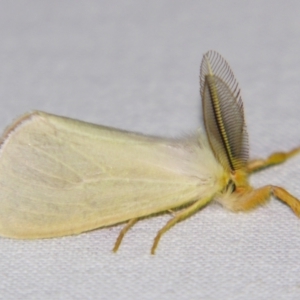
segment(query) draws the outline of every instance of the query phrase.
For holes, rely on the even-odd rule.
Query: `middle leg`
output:
[[[248,211],[260,205],[264,204],[269,200],[272,195],[289,206],[298,217],[300,217],[300,201],[295,197],[289,193],[284,189],[280,187],[271,185],[268,185],[261,188],[247,192],[239,194],[234,192],[231,196],[225,198],[225,199],[220,201],[224,206],[233,211]]]

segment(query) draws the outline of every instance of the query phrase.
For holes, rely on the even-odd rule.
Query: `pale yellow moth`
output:
[[[273,195],[291,207],[296,215],[300,217],[300,202],[281,187],[270,185],[255,189],[248,184],[248,177],[252,172],[271,165],[280,163],[300,151],[300,147],[286,153],[276,153],[265,159],[248,161],[248,141],[243,110],[243,105],[238,84],[227,62],[216,52],[210,51],[205,54],[201,66],[200,83],[206,136],[199,131],[192,135],[179,139],[170,139],[150,137],[139,134],[87,123],[38,111],[23,115],[7,128],[2,137],[0,149],[0,236],[23,239],[50,238],[76,234],[102,227],[128,221],[117,240],[113,251],[117,250],[124,235],[140,218],[169,210],[176,209],[174,217],[160,230],[155,238],[151,252],[154,253],[161,236],[172,226],[191,215],[214,199],[230,211],[246,211],[266,202]]]

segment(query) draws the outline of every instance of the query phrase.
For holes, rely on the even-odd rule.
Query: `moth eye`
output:
[[[236,185],[233,180],[229,180],[229,181],[225,189],[227,190],[225,191],[231,191],[233,193],[236,189]]]

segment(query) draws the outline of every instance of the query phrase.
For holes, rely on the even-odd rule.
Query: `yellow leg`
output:
[[[163,228],[159,230],[154,240],[153,246],[152,246],[151,250],[151,254],[155,254],[155,251],[160,240],[163,234],[167,231],[173,226],[177,223],[185,219],[197,211],[208,203],[213,198],[209,197],[198,200],[194,203],[185,209],[181,211],[177,214],[170,220],[167,223]]]
[[[298,199],[293,196],[284,189],[279,187],[273,186],[273,195],[280,200],[288,205],[299,218],[300,216],[300,203]]]
[[[251,173],[270,166],[282,163],[291,157],[299,153],[300,153],[300,147],[299,147],[287,152],[277,152],[272,154],[266,159],[259,159],[250,161],[247,166],[247,170],[249,174]]]
[[[244,194],[244,195],[239,196],[233,204],[232,203],[230,208],[234,211],[247,211],[252,209],[259,205],[263,204],[268,201],[271,195],[272,195],[286,204],[291,208],[298,217],[300,217],[300,201],[296,198],[290,194],[284,189],[276,186],[269,185],[264,187],[263,187]]]
[[[134,218],[134,219],[129,220],[127,224],[124,227],[119,234],[119,235],[115,243],[114,247],[112,251],[114,252],[118,252],[116,251],[118,250],[121,243],[125,235],[130,228],[139,220],[138,218]]]

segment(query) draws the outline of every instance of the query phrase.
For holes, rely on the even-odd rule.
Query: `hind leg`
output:
[[[140,218],[135,218],[128,221],[128,222],[123,228],[119,234],[119,235],[115,243],[114,247],[112,251],[116,253],[124,237],[127,232],[139,219]]]
[[[151,249],[151,254],[155,254],[155,251],[160,240],[163,234],[167,231],[177,223],[185,219],[195,213],[200,209],[205,206],[208,202],[212,200],[212,197],[208,197],[199,200],[193,203],[193,204],[177,213],[171,220],[169,220],[165,226],[159,230],[154,240],[153,245]]]

